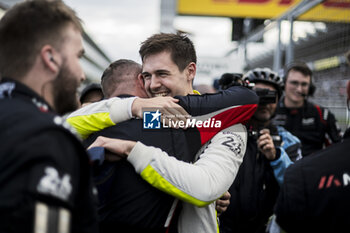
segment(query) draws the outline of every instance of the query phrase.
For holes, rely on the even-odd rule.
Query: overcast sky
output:
[[[138,54],[140,43],[153,34],[159,32],[160,24],[160,0],[66,0],[65,2],[75,10],[84,23],[84,28],[92,38],[112,60],[124,58],[140,61]],[[231,25],[230,20],[225,18],[203,17],[177,17],[175,24],[176,28],[192,33],[191,39],[194,41],[197,51],[198,56],[221,56],[227,52],[233,45],[230,41]]]
[[[150,36],[160,31],[160,0],[65,0],[65,3],[72,7],[83,21],[85,30],[96,43],[107,55],[113,61],[120,59],[131,59],[141,63],[138,52],[141,42],[145,40]],[[202,83],[211,84],[213,79],[218,77],[225,72],[243,72],[244,60],[242,52],[232,54],[228,57],[223,56],[236,47],[235,42],[231,42],[231,29],[232,25],[229,18],[219,17],[213,17],[177,16],[174,23],[176,29],[190,33],[190,37],[195,45],[198,59],[197,62],[197,71],[195,83]],[[277,31],[276,28],[264,34],[264,43],[252,43],[248,44],[247,55],[248,59],[260,56],[272,51],[277,46]],[[298,22],[294,28],[294,37],[305,36],[315,30],[315,25],[310,25],[311,23]],[[282,39],[285,43],[289,41],[289,22],[282,22]],[[317,27],[324,27],[322,24]]]

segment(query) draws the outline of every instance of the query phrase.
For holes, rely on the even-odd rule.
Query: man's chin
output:
[[[298,103],[302,103],[304,101],[304,97],[300,96],[296,96],[293,100],[293,102]]]

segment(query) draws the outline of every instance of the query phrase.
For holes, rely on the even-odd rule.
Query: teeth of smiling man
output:
[[[163,96],[161,97],[167,96],[168,93],[166,92],[162,92],[164,93],[156,93],[155,92],[154,97],[156,97]]]

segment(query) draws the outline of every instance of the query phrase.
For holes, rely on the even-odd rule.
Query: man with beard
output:
[[[265,232],[267,220],[273,213],[273,209],[279,190],[279,186],[283,181],[283,175],[286,168],[294,161],[301,158],[300,140],[281,127],[277,127],[270,122],[273,117],[275,112],[278,99],[282,94],[282,79],[274,72],[268,68],[257,68],[250,71],[244,75],[243,79],[254,85],[253,89],[256,91],[260,99],[257,110],[246,125],[248,133],[247,149],[235,180],[229,190],[231,195],[230,204],[225,212],[220,216],[221,228],[221,232],[226,233],[236,232],[251,233]]]
[[[97,232],[97,215],[88,159],[84,149],[80,143],[63,124],[63,120],[54,113],[62,114],[76,109],[78,105],[76,90],[78,86],[85,78],[79,60],[84,52],[82,44],[82,29],[80,21],[73,10],[68,7],[61,1],[44,1],[34,0],[17,4],[7,12],[0,22],[0,70],[2,78],[0,85],[0,187],[0,232]]]

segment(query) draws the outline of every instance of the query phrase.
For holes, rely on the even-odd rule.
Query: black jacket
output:
[[[276,205],[276,210],[277,222],[287,233],[300,232],[349,232],[350,226],[350,162],[350,158],[349,154],[350,148],[350,139],[346,138],[343,142],[335,144],[311,156],[304,158],[288,168],[285,174],[284,183]]]
[[[335,117],[328,109],[321,107],[306,100],[303,107],[294,109],[287,108],[284,104],[284,98],[282,98],[278,104],[276,111],[276,115],[274,119],[274,123],[281,126],[299,138],[302,144],[302,152],[304,157],[323,148],[331,143],[341,142],[341,136],[339,127],[337,126]],[[327,139],[331,139],[331,142]]]
[[[237,176],[229,190],[231,195],[229,208],[220,216],[221,228],[222,233],[250,233],[265,232],[266,224],[269,218],[273,213],[273,207],[277,198],[279,190],[279,186],[275,178],[270,162],[266,159],[264,155],[260,153],[256,141],[258,137],[249,133],[246,152],[242,164],[239,169]],[[272,135],[278,135],[277,129],[271,125],[269,128]]]
[[[161,232],[165,229],[163,227],[174,199],[174,198],[154,188],[141,178],[135,171],[134,167],[128,161],[125,160],[115,163],[104,162],[102,166],[95,168],[94,178],[99,192],[99,212],[101,232],[112,232],[117,228],[119,232]],[[171,129],[155,130],[143,130],[142,120],[133,119],[125,122],[119,123],[115,126],[107,128],[89,137],[85,142],[88,146],[99,136],[140,141],[147,145],[158,147],[167,152],[172,156],[178,155],[177,158],[187,162],[193,161],[193,155],[200,149],[200,139],[198,131],[187,132],[187,138],[182,130]]]
[[[4,79],[0,84],[0,188],[0,232],[32,232],[35,226],[35,209],[39,207],[49,210],[47,214],[41,214],[41,220],[47,217],[49,224],[48,232],[57,232],[57,215],[60,216],[59,208],[68,210],[72,216],[71,223],[72,232],[98,232],[97,221],[96,200],[92,193],[92,182],[88,158],[82,145],[70,132],[61,125],[63,120],[52,113],[47,103],[29,88],[15,81]]]

